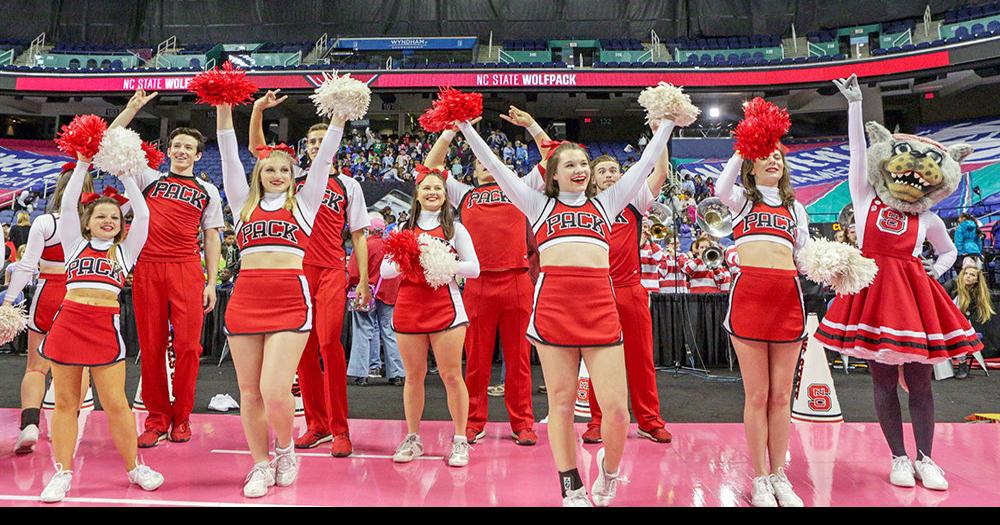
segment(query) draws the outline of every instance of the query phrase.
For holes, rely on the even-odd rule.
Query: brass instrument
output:
[[[661,241],[673,235],[673,226],[674,214],[670,207],[658,202],[654,202],[651,206],[648,216],[652,224],[650,228],[650,238],[654,241]]]
[[[717,239],[727,237],[733,233],[733,216],[731,210],[719,199],[713,197],[702,201],[696,208],[696,221],[698,225],[704,232]]]
[[[701,258],[708,268],[715,269],[723,265],[724,257],[724,253],[718,245],[712,245],[704,250]]]

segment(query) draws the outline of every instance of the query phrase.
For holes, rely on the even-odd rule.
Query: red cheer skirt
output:
[[[425,283],[414,282],[404,277],[400,281],[392,322],[395,332],[403,334],[430,334],[444,331],[468,324],[468,319],[460,291],[453,279],[448,285],[434,288]]]
[[[817,330],[816,337],[827,348],[847,355],[892,365],[913,362],[931,364],[983,349],[982,344],[969,322],[956,306],[939,282],[927,275],[920,261],[912,257],[901,257],[865,251],[865,256],[874,258],[878,267],[878,272],[872,285],[853,295],[838,295]]]
[[[56,314],[50,330],[38,350],[39,354],[52,362],[63,365],[95,367],[113,364],[125,358],[126,347],[120,331],[119,307],[95,306],[66,300]]]
[[[729,298],[729,308],[722,327],[734,337],[753,341],[775,343],[788,343],[801,341],[806,338],[805,321],[805,307],[796,270],[769,269],[743,266],[734,281]]]
[[[36,333],[47,334],[51,329],[54,318],[62,303],[66,293],[66,273],[43,273],[39,275],[28,313],[28,328]]]
[[[258,335],[285,332],[309,332],[312,327],[312,302],[308,283],[302,270],[298,269],[243,269],[238,276],[224,317],[224,327],[226,335]]]
[[[576,348],[581,347],[603,347],[623,344],[622,330],[608,268],[546,266],[541,268],[541,272],[536,283],[533,308],[527,334],[528,338],[541,345]]]

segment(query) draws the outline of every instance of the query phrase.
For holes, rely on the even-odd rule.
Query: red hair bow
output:
[[[258,161],[261,160],[269,156],[273,151],[281,151],[296,159],[296,153],[294,148],[284,143],[281,143],[274,146],[262,145],[256,147]]]
[[[90,192],[84,193],[81,198],[81,203],[85,206],[90,204],[103,197],[109,197],[115,200],[119,203],[119,206],[124,206],[128,201],[128,199],[122,195],[112,186],[106,186],[101,194]]]
[[[586,145],[575,143],[568,141],[548,140],[541,143],[541,147],[548,150],[545,159],[546,162],[553,156],[556,149],[561,146],[566,144],[570,144],[578,146],[587,151]]]
[[[422,164],[417,163],[415,166],[415,170],[418,174],[416,178],[416,184],[420,185],[427,175],[435,174],[441,177],[443,181],[446,181],[449,175],[449,171],[438,169],[439,168],[432,169]]]
[[[63,163],[61,170],[61,172],[71,172],[75,170],[77,164],[74,162],[68,162],[64,164]]]

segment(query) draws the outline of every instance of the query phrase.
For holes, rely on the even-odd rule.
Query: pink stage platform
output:
[[[76,460],[74,485],[63,505],[247,506],[258,505],[415,506],[559,506],[558,484],[543,425],[537,425],[541,441],[534,447],[517,447],[510,439],[507,424],[490,423],[487,438],[475,445],[468,468],[449,468],[444,461],[452,433],[450,422],[428,421],[421,426],[426,456],[409,464],[396,465],[389,458],[406,431],[402,421],[355,420],[350,424],[356,453],[347,459],[331,458],[326,447],[301,454],[301,475],[293,487],[274,487],[268,496],[253,501],[242,498],[241,487],[250,464],[238,415],[193,415],[194,440],[183,445],[166,442],[153,449],[139,450],[143,460],[166,476],[166,483],[152,494],[127,484],[123,466],[108,436],[104,414],[98,411],[88,414]],[[1000,506],[1000,425],[962,423],[937,425],[934,458],[946,472],[952,488],[946,492],[892,487],[887,480],[889,453],[876,423],[811,424],[794,423],[788,475],[807,506]],[[614,506],[749,506],[748,491],[751,471],[745,451],[743,432],[740,424],[698,424],[669,424],[675,442],[662,446],[630,434],[622,469],[629,481],[620,487]],[[48,441],[43,438],[32,455],[14,456],[11,451],[17,434],[19,410],[0,409],[0,505],[41,505],[35,500],[53,472]],[[580,471],[589,487],[596,472],[596,445],[579,446]]]

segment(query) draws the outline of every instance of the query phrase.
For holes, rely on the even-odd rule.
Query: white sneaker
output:
[[[783,468],[779,468],[777,473],[772,474],[767,478],[771,484],[775,496],[781,507],[804,507],[803,501],[794,493],[792,486],[785,473]]]
[[[160,487],[164,481],[164,477],[159,473],[147,466],[142,464],[137,464],[136,468],[128,472],[128,478],[130,483],[139,485],[143,489],[147,491],[153,491]]]
[[[243,489],[244,496],[248,498],[256,498],[265,496],[268,492],[268,488],[275,485],[275,472],[268,462],[262,462],[254,465],[247,477]]]
[[[15,449],[14,451],[16,455],[21,455],[33,452],[34,447],[38,440],[39,436],[39,429],[37,425],[32,424],[21,430],[19,437],[15,445]]]
[[[889,478],[890,483],[893,485],[906,488],[911,488],[915,486],[914,469],[913,465],[907,456],[893,456],[891,471]]]
[[[58,502],[63,500],[70,488],[72,480],[72,471],[63,470],[62,464],[56,464],[56,474],[50,480],[41,494],[39,499],[43,502],[50,503]]]
[[[600,507],[607,507],[616,496],[619,479],[618,475],[609,475],[605,469],[604,463],[605,453],[605,448],[602,447],[597,453],[596,458],[599,468],[599,473],[592,486],[591,495],[595,506]]]
[[[778,507],[774,489],[769,479],[769,476],[760,476],[752,479],[752,495],[751,502],[753,507]]]
[[[585,487],[580,487],[579,489],[573,490],[567,490],[563,500],[563,507],[592,507],[594,506],[589,498]]]
[[[393,456],[393,461],[397,463],[407,463],[412,461],[416,458],[423,455],[423,447],[419,435],[408,435],[399,446]]]
[[[929,489],[942,491],[948,489],[948,483],[944,476],[943,470],[933,462],[931,458],[925,455],[923,458],[914,462],[915,474],[916,479],[919,479],[924,487]]]
[[[469,459],[469,453],[472,447],[467,440],[454,440],[452,446],[452,451],[447,461],[449,466],[456,467],[463,467],[468,465]]]
[[[299,470],[299,466],[297,458],[294,451],[294,446],[290,446],[287,450],[280,449],[275,445],[276,458],[269,464],[274,468],[275,476],[275,485],[282,487],[286,487],[292,484],[296,480]]]

